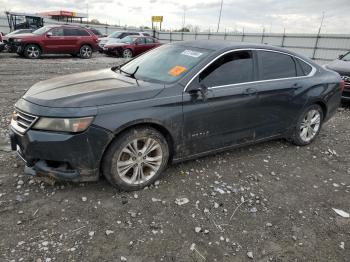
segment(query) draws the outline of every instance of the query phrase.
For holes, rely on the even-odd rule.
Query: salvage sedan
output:
[[[156,39],[152,37],[129,36],[122,38],[118,41],[109,41],[104,45],[103,49],[103,53],[110,55],[114,55],[119,56],[125,58],[131,58],[134,56],[136,56],[148,51],[161,45],[161,43]]]
[[[97,181],[102,174],[112,185],[127,191],[141,189],[157,180],[168,164],[194,158],[240,146],[278,138],[285,138],[297,145],[308,145],[315,139],[323,124],[335,113],[340,102],[343,82],[337,73],[324,69],[308,59],[283,49],[266,45],[257,45],[208,40],[204,41],[180,42],[164,45],[134,59],[123,65],[107,69],[64,76],[40,82],[31,87],[16,104],[11,123],[11,146],[26,163],[25,174],[74,181]]]

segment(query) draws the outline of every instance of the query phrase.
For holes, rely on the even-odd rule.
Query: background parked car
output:
[[[73,56],[79,56],[82,58],[91,58],[93,51],[97,51],[98,47],[97,44],[98,40],[96,35],[92,33],[89,29],[77,26],[59,25],[55,25],[51,26],[45,26],[33,32],[33,33],[17,35],[9,38],[8,42],[16,51],[20,56],[24,56],[31,59],[39,58],[43,54],[70,54]]]
[[[102,34],[100,31],[95,28],[89,27],[85,27],[95,34],[98,38],[102,38],[106,36],[107,35]]]
[[[8,39],[12,36],[18,35],[20,34],[31,33],[35,30],[31,29],[18,29],[20,30],[16,30],[9,33],[2,37],[3,41],[5,45],[5,49],[9,52],[14,52],[17,50],[11,49],[11,47],[8,42]]]
[[[1,37],[1,33],[0,35],[0,52],[1,52],[5,49],[5,45],[2,40]]]
[[[109,42],[104,46],[103,51],[105,53],[111,55],[115,55],[120,56],[124,58],[130,58],[150,50],[161,45],[161,43],[156,39],[152,37],[129,36],[128,36],[118,41],[120,42],[109,43]]]
[[[99,38],[99,42],[100,52],[104,51],[103,50],[103,48],[106,43],[110,43],[117,42],[121,39],[125,38],[127,36],[150,36],[150,34],[148,33],[142,32],[138,32],[120,31],[115,31],[107,37]]]
[[[340,55],[338,59],[334,61],[329,64],[325,65],[325,68],[330,69],[339,73],[344,81],[345,85],[344,90],[342,94],[342,100],[345,101],[350,101],[350,52],[345,53],[347,54],[341,55]]]

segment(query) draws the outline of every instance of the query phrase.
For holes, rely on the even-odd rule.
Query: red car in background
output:
[[[16,35],[12,36],[8,39],[8,43],[20,56],[24,56],[31,59],[37,59],[43,54],[70,54],[73,56],[79,56],[82,58],[91,58],[93,52],[98,50],[98,37],[91,31],[89,29],[77,26],[63,25],[54,25],[52,26],[45,26],[36,30],[33,33]]]
[[[128,36],[121,39],[118,42],[108,43],[103,47],[103,51],[105,54],[114,55],[120,56],[124,58],[130,58],[137,55],[141,54],[161,45],[161,43],[156,39],[152,37]]]

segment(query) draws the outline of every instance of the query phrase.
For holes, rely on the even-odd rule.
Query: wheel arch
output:
[[[171,162],[174,155],[174,150],[175,150],[173,137],[169,129],[159,122],[155,120],[149,119],[145,119],[143,120],[138,120],[130,122],[116,129],[113,133],[112,139],[110,140],[103,153],[101,158],[100,165],[100,170],[101,168],[101,164],[103,160],[106,153],[110,147],[113,141],[119,137],[122,134],[134,128],[143,127],[151,127],[153,128],[162,134],[166,140],[168,144],[169,150],[169,163]]]
[[[39,47],[42,53],[43,53],[44,49],[43,48],[40,44],[41,43],[35,42],[27,42],[29,43],[24,43],[23,51],[28,45],[35,45]]]
[[[320,99],[315,99],[317,100],[309,101],[309,102],[307,106],[315,105],[319,105],[321,107],[323,115],[323,119],[326,119],[327,118],[328,110],[326,102]]]

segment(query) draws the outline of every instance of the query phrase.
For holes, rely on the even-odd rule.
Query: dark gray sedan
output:
[[[60,77],[35,84],[16,104],[11,123],[11,146],[26,163],[26,174],[74,181],[97,181],[102,173],[111,184],[125,190],[137,190],[154,182],[170,162],[178,162],[237,147],[277,138],[285,138],[298,145],[308,145],[315,139],[323,124],[335,113],[340,102],[343,85],[339,74],[323,68],[306,58],[283,49],[265,45],[258,45],[221,41],[195,41],[167,44],[134,59],[119,67]]]

